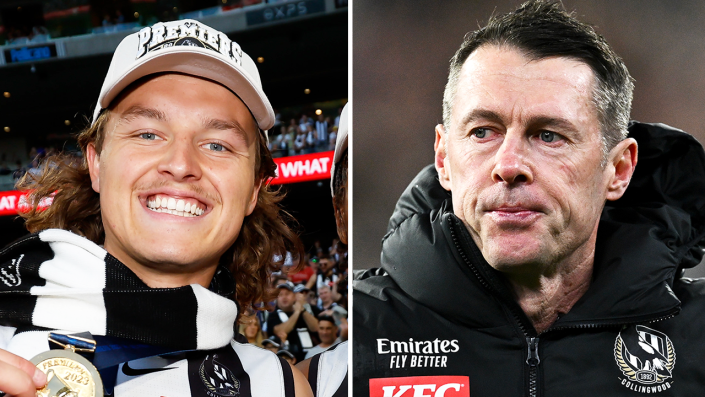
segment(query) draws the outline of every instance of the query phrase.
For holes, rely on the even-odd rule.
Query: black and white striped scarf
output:
[[[231,275],[224,268],[219,269],[210,290],[198,285],[191,285],[178,288],[150,288],[125,266],[101,247],[84,238],[64,230],[50,229],[29,236],[12,244],[0,252],[0,325],[15,328],[14,334],[41,329],[49,329],[77,332],[87,331],[92,334],[125,338],[151,345],[203,350],[219,348],[229,344],[234,334],[233,326],[238,312],[236,303],[230,297],[234,288]],[[9,334],[6,327],[0,334],[0,348],[2,348],[2,334]]]
[[[246,397],[294,397],[294,381],[292,371],[288,364],[269,351],[246,343],[241,337],[234,338],[234,324],[238,311],[236,303],[230,298],[235,290],[232,276],[224,267],[218,270],[209,289],[194,285],[177,288],[149,288],[130,270],[102,248],[84,238],[63,230],[52,229],[31,235],[10,245],[0,253],[0,348],[28,359],[49,349],[48,334],[54,330],[63,333],[89,332],[94,335],[123,338],[151,345],[191,351],[135,359],[121,364],[116,370],[114,397],[161,395],[173,397],[212,397],[216,394]]]

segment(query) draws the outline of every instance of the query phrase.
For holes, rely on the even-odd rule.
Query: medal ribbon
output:
[[[184,350],[143,344],[124,338],[101,336],[94,336],[87,332],[69,335],[52,332],[49,335],[50,348],[55,349],[63,349],[70,345],[75,348],[75,352],[82,355],[92,362],[100,374],[104,387],[106,395],[112,395],[116,380],[118,367],[122,363],[148,357],[193,351],[193,349]]]

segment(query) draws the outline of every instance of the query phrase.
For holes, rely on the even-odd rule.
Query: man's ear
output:
[[[100,156],[97,152],[94,143],[89,143],[86,149],[87,160],[87,164],[89,169],[89,173],[91,180],[93,189],[96,193],[100,193],[99,175],[100,161]]]
[[[444,124],[438,124],[435,129],[435,141],[434,145],[435,157],[435,167],[438,173],[440,183],[446,190],[450,191],[451,181],[450,169],[446,163],[447,155],[446,151],[447,143],[446,144],[447,134],[443,125]]]
[[[610,162],[607,164],[610,169],[610,180],[607,186],[606,200],[614,201],[622,197],[629,184],[637,163],[638,157],[638,146],[636,141],[631,138],[627,138],[616,145],[610,152]]]
[[[260,191],[261,187],[264,182],[264,178],[260,178],[259,183],[255,184],[253,193],[249,203],[248,206],[245,216],[249,216],[254,210],[256,206],[258,199],[258,195]]]

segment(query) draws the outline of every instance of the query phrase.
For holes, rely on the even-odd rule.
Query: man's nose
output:
[[[175,138],[168,146],[158,166],[158,171],[163,174],[171,175],[175,180],[179,181],[191,179],[200,179],[202,175],[201,167],[199,163],[197,150],[189,139],[181,139]]]
[[[495,155],[495,164],[492,170],[492,177],[495,182],[504,182],[508,184],[525,183],[531,183],[533,180],[533,173],[530,164],[530,149],[528,140],[523,136],[517,136],[507,132],[501,145]]]

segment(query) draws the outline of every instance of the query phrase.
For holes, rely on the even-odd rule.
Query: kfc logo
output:
[[[370,379],[369,383],[370,389],[370,397],[469,397],[469,377],[465,376],[419,376],[417,377],[401,377]]]

